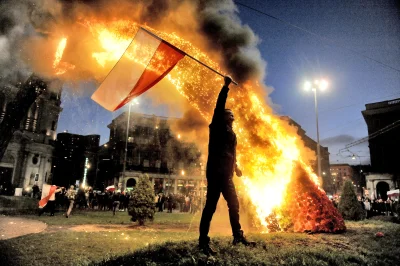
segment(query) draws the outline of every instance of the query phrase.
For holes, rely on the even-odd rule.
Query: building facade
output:
[[[100,148],[99,155],[99,180],[102,180],[102,187],[103,189],[109,185],[116,185],[122,190],[134,187],[140,176],[147,175],[154,184],[155,192],[162,192],[181,193],[185,194],[190,192],[199,193],[201,187],[205,187],[204,179],[205,179],[204,165],[200,160],[201,154],[195,144],[182,141],[180,134],[171,132],[171,127],[178,119],[159,116],[131,113],[130,116],[129,129],[127,132],[128,113],[125,112],[113,120],[109,126],[110,130],[110,135],[109,142],[105,144]]]
[[[368,128],[370,156],[372,169],[376,172],[393,174],[399,172],[400,158],[397,153],[400,149],[400,98],[392,100],[374,103],[366,104],[366,109],[362,113]]]
[[[57,126],[59,115],[62,110],[60,106],[61,102],[62,83],[57,80],[52,80],[47,82],[49,88],[43,92],[32,105],[19,127],[15,132],[13,137],[8,146],[5,154],[0,163],[0,183],[6,186],[28,189],[36,183],[40,188],[43,183],[51,183],[51,169]],[[3,119],[7,111],[7,104],[13,100],[17,91],[9,88],[0,88],[0,122]]]
[[[374,199],[379,199],[386,200],[387,198],[387,191],[395,189],[395,183],[393,182],[393,178],[391,174],[373,173],[366,173],[366,187],[363,194],[373,200]]]
[[[97,164],[98,160],[97,155],[99,149],[100,135],[87,135],[85,136],[76,134],[72,134],[67,132],[58,133],[55,146],[53,168],[53,184],[66,187],[73,185],[83,187],[96,185],[97,170]]]
[[[345,181],[349,180],[353,182],[354,184],[353,178],[354,174],[352,165],[346,164],[331,164],[330,167],[330,173],[332,177],[332,181],[334,186],[335,194],[341,193],[340,192],[342,187]]]
[[[370,154],[372,171],[366,175],[367,187],[367,193],[374,198],[386,198],[386,193],[389,189],[399,188],[400,184],[400,156],[397,154],[400,149],[400,98],[392,100],[366,104],[366,109],[361,111],[368,128]]]

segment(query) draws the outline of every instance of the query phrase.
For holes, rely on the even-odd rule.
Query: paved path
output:
[[[0,240],[3,240],[34,233],[39,233],[43,231],[47,228],[47,224],[40,221],[35,220],[16,217],[10,216],[0,215]]]

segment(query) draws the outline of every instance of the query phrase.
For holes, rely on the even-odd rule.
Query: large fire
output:
[[[271,109],[265,104],[261,94],[262,88],[258,82],[249,81],[237,87],[232,85],[227,105],[236,113],[236,119],[234,127],[238,140],[238,163],[244,174],[240,182],[240,188],[251,202],[257,218],[257,222],[263,232],[271,231],[271,225],[275,220],[278,225],[277,230],[283,230],[288,228],[284,221],[291,220],[292,230],[299,231],[314,231],[335,232],[345,230],[345,226],[343,220],[319,186],[318,177],[314,174],[305,158],[306,150],[302,142],[296,133],[296,129],[289,126],[288,122],[273,114]],[[174,86],[206,120],[210,121],[217,96],[223,79],[191,59],[185,57],[166,77]],[[127,49],[140,25],[133,22],[122,20],[112,23],[88,22],[84,23],[99,42],[101,48],[97,51],[93,51],[92,56],[101,68],[108,64],[113,65],[125,53],[128,58],[134,46]],[[215,69],[221,71],[218,63],[210,59],[208,55],[173,33],[160,32],[145,26],[148,29],[167,41]]]

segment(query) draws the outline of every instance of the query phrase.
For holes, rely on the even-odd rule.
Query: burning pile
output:
[[[311,181],[307,173],[299,166],[298,166],[288,186],[284,197],[287,199],[281,207],[279,212],[282,217],[287,217],[286,222],[281,223],[282,227],[292,229],[297,232],[332,232],[337,233],[345,231],[346,229],[343,219],[322,190],[318,189],[315,183]]]

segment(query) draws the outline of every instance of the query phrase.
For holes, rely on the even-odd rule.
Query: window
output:
[[[52,123],[51,130],[54,131],[55,131],[56,122],[54,121],[52,121]]]
[[[38,162],[38,157],[36,156],[35,155],[32,159],[32,164],[36,165]]]

